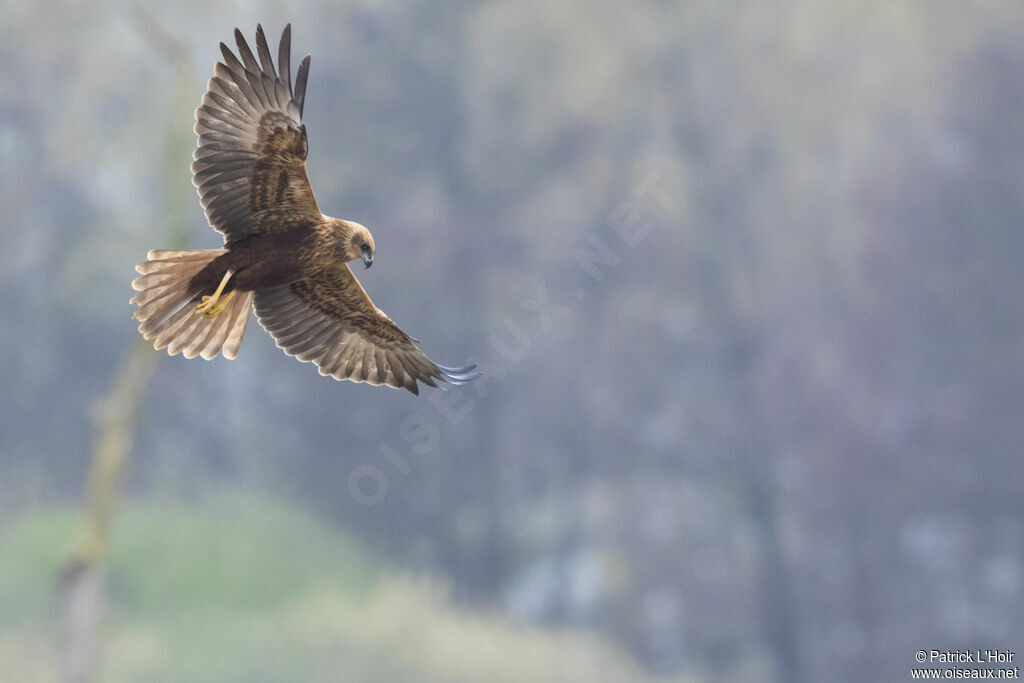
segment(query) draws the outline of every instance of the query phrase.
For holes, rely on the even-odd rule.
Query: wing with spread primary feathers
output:
[[[222,42],[223,62],[218,62],[196,116],[195,131],[199,138],[192,166],[193,180],[210,224],[224,235],[228,245],[249,235],[286,230],[299,223],[320,219],[320,214],[305,169],[307,142],[305,127],[301,122],[310,57],[306,56],[298,68],[294,89],[291,80],[290,57],[291,25],[283,30],[278,53],[278,71],[274,65],[262,27],[258,27],[256,36],[257,60],[237,27],[235,33],[239,58]]]
[[[280,348],[302,361],[316,363],[321,375],[330,375],[339,380],[348,380],[405,389],[418,395],[417,381],[436,387],[435,380],[456,385],[463,384],[478,376],[473,367],[449,368],[435,364],[416,347],[412,339],[374,305],[346,264],[335,269],[285,285],[257,290],[254,303],[259,322],[274,338]]]

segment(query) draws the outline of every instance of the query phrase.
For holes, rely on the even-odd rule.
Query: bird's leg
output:
[[[206,295],[202,296],[201,303],[197,305],[196,312],[204,315],[209,318],[215,317],[225,308],[235,293],[235,290],[230,291],[222,300],[221,295],[224,289],[234,272],[229,269],[226,272],[218,287],[212,295]]]

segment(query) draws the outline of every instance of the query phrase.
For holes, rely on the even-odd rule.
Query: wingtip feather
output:
[[[270,52],[266,36],[261,24],[257,24],[256,39],[257,49],[263,71],[276,80],[277,75]]]
[[[297,107],[301,118],[304,108],[304,101],[311,57],[312,56],[307,54],[300,63],[296,77],[293,99]]]
[[[284,28],[279,44],[278,57],[278,67],[279,77],[283,79],[288,89],[289,96],[293,95],[292,86],[290,61],[291,39],[291,25],[289,22]]]
[[[474,372],[477,366],[474,364],[464,366],[455,368],[438,365],[438,367],[442,372],[444,380],[450,384],[457,385],[462,385],[481,377],[483,373],[478,371]]]

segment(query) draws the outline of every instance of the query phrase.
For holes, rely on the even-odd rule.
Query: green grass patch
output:
[[[58,579],[75,541],[78,522],[78,515],[68,510],[41,509],[11,520],[0,532],[0,627],[35,620],[54,613],[58,606]]]
[[[118,520],[108,579],[112,602],[119,610],[138,615],[228,610],[234,612],[268,610],[320,588],[331,588],[357,599],[365,595],[372,585],[373,565],[365,550],[347,536],[302,511],[275,500],[256,496],[238,496],[191,505],[178,502],[165,506],[132,507]]]
[[[421,683],[569,681],[659,683],[684,679],[651,678],[619,650],[593,634],[513,626],[499,615],[467,611],[453,606],[442,589],[428,582],[388,575],[379,562],[350,537],[286,503],[254,495],[165,504],[124,504],[118,514],[107,580],[109,605],[103,628],[102,680],[106,683],[145,681],[152,683],[250,683],[292,681],[335,683]],[[6,681],[55,681],[59,656],[57,577],[78,530],[79,518],[67,511],[36,511],[11,521],[0,537],[0,668]]]

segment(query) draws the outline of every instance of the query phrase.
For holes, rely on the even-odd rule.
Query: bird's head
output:
[[[361,224],[349,221],[343,221],[347,234],[344,244],[345,248],[344,257],[346,261],[352,261],[360,258],[364,264],[364,268],[368,268],[372,265],[375,251],[374,240],[368,229]]]

